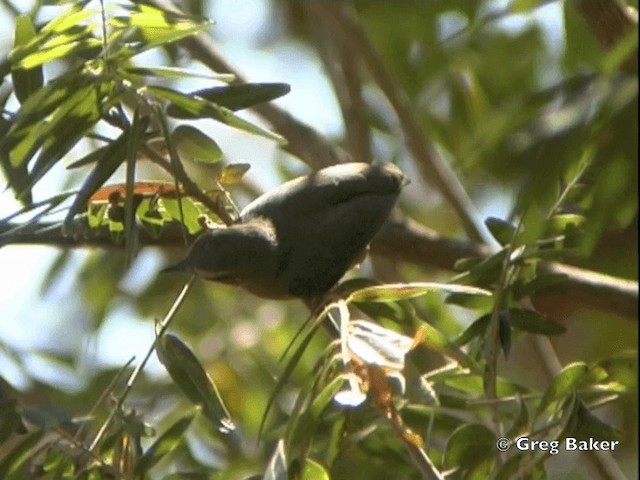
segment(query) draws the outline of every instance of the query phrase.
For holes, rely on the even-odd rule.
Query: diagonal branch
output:
[[[457,213],[467,233],[472,240],[488,242],[487,230],[482,223],[472,202],[458,178],[447,162],[427,137],[413,113],[409,99],[390,74],[359,23],[338,3],[315,1],[311,3],[317,13],[331,21],[335,31],[342,35],[343,42],[348,43],[361,59],[391,104],[398,118],[408,150],[410,151],[423,178],[436,187]]]

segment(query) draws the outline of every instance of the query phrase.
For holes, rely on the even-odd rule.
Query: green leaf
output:
[[[216,87],[194,91],[188,95],[192,97],[197,97],[234,111],[245,109],[261,103],[267,102],[289,93],[291,87],[287,84],[281,83],[247,83]],[[194,118],[190,112],[181,108],[176,105],[170,105],[167,111],[168,114],[176,118]]]
[[[18,68],[30,69],[41,66],[46,63],[52,62],[59,59],[72,57],[81,54],[85,55],[89,57],[97,55],[102,50],[102,43],[99,39],[93,38],[84,39],[71,41],[53,46],[48,48],[44,48],[26,56],[16,63]]]
[[[477,285],[479,284],[486,285],[491,285],[496,281],[501,272],[505,257],[508,249],[504,248],[502,250],[484,259],[471,267],[471,269],[455,277],[453,280],[458,283],[465,283]]]
[[[45,85],[26,100],[15,115],[8,133],[0,142],[0,150],[8,151],[12,149],[29,134],[36,137],[38,136],[40,124],[75,92],[86,87],[92,83],[92,79],[89,75],[79,74],[78,70],[73,70]]]
[[[598,366],[606,371],[608,375],[607,380],[612,382],[616,382],[626,387],[631,390],[637,388],[638,380],[638,358],[637,351],[624,351],[616,354],[597,363]]]
[[[310,324],[303,325],[303,328],[307,328],[307,332],[296,349],[288,360],[284,370],[278,379],[276,384],[272,390],[260,422],[259,433],[260,438],[269,412],[278,395],[285,386],[299,362],[306,349],[313,338],[324,318],[323,314],[318,317],[314,318]]]
[[[493,306],[493,298],[488,296],[482,296],[459,292],[461,293],[453,293],[447,296],[445,300],[447,304],[457,305],[466,308],[480,311],[485,310],[491,310]]]
[[[571,427],[567,433],[567,437],[573,437],[579,441],[588,441],[592,439],[600,441],[612,441],[616,440],[620,441],[624,436],[620,430],[605,422],[593,414],[590,410],[586,408],[582,402],[578,402],[571,421]]]
[[[235,80],[235,75],[231,74],[215,73],[205,73],[177,67],[158,66],[150,67],[126,66],[122,71],[126,74],[157,77],[163,78],[176,79],[193,78],[198,79],[213,80],[229,82]]]
[[[285,139],[279,135],[262,128],[237,116],[229,109],[196,97],[191,97],[180,92],[163,87],[150,86],[146,89],[151,93],[192,114],[194,118],[210,118],[235,128],[273,140],[281,144],[287,143]]]
[[[94,14],[97,11],[93,9],[84,9],[90,0],[85,0],[77,2],[64,12],[56,17],[41,29],[41,33],[62,33],[80,23]]]
[[[124,202],[124,220],[125,234],[126,264],[131,265],[137,249],[137,231],[135,221],[135,217],[137,208],[134,205],[134,191],[136,159],[139,146],[143,138],[150,121],[149,116],[141,117],[139,108],[135,108],[134,115],[127,141],[126,164],[126,192]]]
[[[12,66],[12,78],[15,94],[21,104],[31,95],[42,87],[43,83],[43,73],[42,68],[25,69],[16,66]],[[36,35],[35,29],[28,15],[20,15],[16,20],[14,47],[26,44],[33,39]]]
[[[168,454],[176,448],[180,443],[184,441],[184,435],[186,431],[195,417],[195,413],[191,413],[181,418],[169,427],[144,453],[134,467],[135,474],[145,478],[148,471],[164,458]]]
[[[102,151],[102,155],[98,160],[95,167],[85,179],[68,212],[64,222],[66,228],[70,227],[75,216],[79,212],[84,209],[91,196],[101,187],[124,161],[126,156],[129,132],[122,132],[122,134]]]
[[[493,237],[497,240],[499,244],[503,246],[512,243],[516,232],[516,228],[514,226],[507,222],[498,218],[490,217],[485,220],[485,224],[491,233]]]
[[[550,320],[544,316],[533,310],[521,309],[509,309],[511,327],[531,333],[545,335],[549,336],[562,334],[566,332],[566,328]]]
[[[176,384],[194,404],[202,406],[204,415],[217,428],[224,433],[234,430],[235,428],[227,409],[223,402],[215,385],[189,347],[174,335],[166,334],[158,341],[156,351],[158,358],[165,367]]]
[[[0,166],[8,183],[8,187],[12,189],[16,198],[29,184],[29,178],[26,164],[15,166],[11,163],[10,157],[6,151],[0,149]],[[6,138],[6,132],[10,129],[11,123],[0,116],[0,138]],[[28,194],[21,199],[24,206],[30,206],[33,202],[32,196]],[[0,107],[4,107],[3,103]]]
[[[52,168],[85,134],[89,130],[101,119],[102,111],[101,101],[104,93],[100,89],[109,87],[105,85],[98,88],[90,85],[73,94],[59,106],[46,124],[38,130],[37,137],[32,145],[27,145],[28,149],[20,149],[16,147],[11,153],[14,164],[19,165],[27,161],[35,152],[41,143],[42,149],[31,171],[31,183],[22,194],[28,192],[32,186],[40,180],[48,170]]]
[[[391,302],[413,298],[421,296],[431,292],[437,291],[445,293],[464,293],[469,295],[486,296],[491,296],[492,292],[480,288],[463,285],[426,282],[411,282],[413,283],[390,284],[368,287],[352,292],[347,299],[347,303],[356,302]]]
[[[573,393],[577,389],[582,386],[586,379],[588,378],[589,368],[585,362],[576,362],[565,366],[562,370],[554,379],[552,383],[548,388],[543,397],[538,407],[537,415],[541,414],[555,401],[564,399]]]
[[[541,274],[537,274],[532,280],[521,285],[516,286],[513,291],[514,295],[514,299],[518,300],[536,293],[539,291],[562,284],[567,280],[567,275],[563,274],[543,273]]]
[[[220,172],[218,176],[218,180],[220,184],[224,186],[228,186],[236,184],[240,182],[245,174],[250,169],[250,165],[245,163],[238,163],[225,166]]]
[[[302,480],[330,480],[329,474],[325,468],[321,465],[311,459],[307,458],[305,461],[302,474]]]
[[[24,436],[21,442],[13,447],[10,451],[4,453],[3,457],[0,461],[0,478],[18,478],[14,475],[19,472],[22,466],[38,453],[39,449],[39,444],[46,432],[45,430],[37,430]]]
[[[564,233],[569,228],[579,228],[585,225],[586,219],[583,215],[573,214],[558,214],[551,217],[547,222],[547,232],[551,235]]]
[[[184,214],[184,218],[182,218],[179,206],[179,199],[174,199],[164,198],[159,202],[171,218],[185,226],[190,235],[194,235],[202,231],[202,226],[199,220],[199,218],[203,213],[198,204],[188,197],[181,198],[182,206],[182,213]]]
[[[182,14],[159,9],[148,5],[138,4],[133,6],[124,6],[131,11],[127,16],[116,16],[109,18],[108,23],[116,29],[135,28],[138,38],[141,42],[137,49],[137,53],[159,46],[168,44],[196,34],[205,30],[211,26],[212,21],[200,21]]]
[[[486,314],[477,319],[473,322],[459,335],[451,342],[456,346],[460,347],[468,343],[476,337],[480,337],[484,335],[490,322],[491,316],[490,314]]]
[[[481,425],[475,424],[467,424],[456,429],[448,439],[444,454],[444,464],[447,468],[460,467],[469,467],[481,461],[488,456],[494,454],[496,449],[496,438],[493,432]]]
[[[206,163],[210,164],[218,162],[222,157],[222,151],[216,142],[200,130],[190,125],[180,125],[172,131],[172,139],[181,158],[185,158],[192,161]]]

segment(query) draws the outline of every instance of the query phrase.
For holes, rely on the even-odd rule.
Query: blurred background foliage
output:
[[[292,365],[279,359],[310,312],[300,301],[268,302],[228,286],[195,282],[170,327],[192,350],[217,387],[237,428],[233,434],[221,433],[200,413],[192,423],[191,398],[153,357],[122,406],[117,403],[129,375],[153,341],[153,326],[171,307],[185,279],[157,273],[184,252],[184,242],[174,223],[181,216],[167,214],[143,235],[111,215],[94,220],[104,232],[62,235],[61,223],[80,225],[86,201],[75,204],[71,192],[87,184],[90,168],[65,169],[121,133],[135,131],[134,102],[115,88],[107,97],[132,122],[124,126],[108,121],[109,108],[98,112],[94,128],[76,144],[64,145],[40,183],[23,193],[38,172],[28,161],[15,161],[14,124],[30,93],[21,99],[19,40],[6,39],[0,48],[2,161],[5,184],[0,236],[2,285],[24,285],[29,295],[0,297],[0,477],[33,478],[280,478],[285,463],[290,478],[380,479],[437,478],[438,470],[457,478],[509,478],[518,471],[536,478],[633,478],[637,473],[637,224],[637,1],[346,1],[253,0],[249,2],[186,0],[175,4],[190,17],[167,15],[167,37],[154,33],[126,39],[124,47],[155,44],[155,49],[112,59],[122,69],[160,65],[194,69],[203,74],[243,73],[247,81],[276,83],[277,93],[249,92],[250,113],[238,116],[260,130],[264,138],[249,135],[251,125],[192,122],[210,138],[186,135],[211,154],[208,163],[181,157],[190,179],[217,199],[229,194],[240,207],[263,190],[295,176],[340,160],[395,162],[412,180],[399,202],[398,216],[372,246],[373,257],[349,277],[372,277],[382,282],[451,281],[493,289],[492,303],[431,293],[405,301],[359,305],[369,315],[412,338],[425,323],[431,337],[410,353],[404,372],[408,390],[390,407],[369,402],[354,410],[332,403],[317,368],[331,340],[323,331],[314,336],[284,385],[276,383]],[[519,452],[498,455],[494,438],[520,434],[546,439],[580,436],[621,441],[612,454]],[[43,62],[44,86],[100,53],[100,16],[96,16],[85,45]],[[75,2],[35,2],[28,11],[22,2],[0,1],[13,28],[26,13],[36,32]],[[183,94],[211,86],[212,80],[164,73],[131,82],[172,88]],[[139,161],[136,181],[171,181],[174,164]],[[123,146],[118,165],[95,186],[125,181],[127,154]],[[189,219],[192,231],[203,208],[223,222],[225,211],[194,199]],[[110,412],[117,412],[94,458],[85,452]],[[212,39],[213,51],[175,32],[182,18],[199,38]],[[515,268],[503,259],[520,249],[529,256]],[[450,366],[458,347],[472,365]],[[130,190],[123,190],[122,213],[131,216]],[[261,439],[257,442],[262,418],[270,399],[274,399]],[[487,378],[497,381],[496,393],[511,400],[495,403]],[[170,197],[160,195],[164,213],[177,210]],[[269,130],[289,141],[280,148]],[[114,2],[105,1],[108,16],[117,10]],[[403,420],[387,421],[397,407]],[[540,316],[520,318],[534,306]],[[100,12],[98,1],[82,6]],[[144,213],[135,212],[139,231]],[[417,457],[424,452],[436,466]],[[165,5],[151,0],[137,5]]]

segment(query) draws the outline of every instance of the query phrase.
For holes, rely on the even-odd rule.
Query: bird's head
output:
[[[263,220],[254,220],[245,224],[232,225],[226,228],[217,228],[199,236],[192,245],[184,258],[175,264],[164,269],[163,272],[189,272],[203,279],[237,285],[256,278],[270,275],[271,264],[275,264],[276,239],[272,228],[269,223]]]

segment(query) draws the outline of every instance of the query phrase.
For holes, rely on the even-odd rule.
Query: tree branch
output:
[[[638,301],[638,283],[580,268],[553,262],[541,262],[538,273],[552,273],[565,275],[565,281],[535,295],[532,300],[538,310],[553,317],[557,316],[557,304],[586,309],[605,310],[627,318],[637,319]],[[372,253],[397,262],[406,262],[427,270],[431,269],[452,270],[456,261],[462,258],[488,256],[489,252],[486,246],[464,240],[448,238],[424,227],[412,220],[398,217],[388,220],[371,245]],[[12,244],[38,244],[66,248],[96,248],[119,249],[124,247],[114,243],[107,228],[92,230],[84,229],[86,235],[72,237],[63,235],[61,225],[52,224],[27,225],[26,224],[0,224],[0,246]],[[140,232],[140,246],[153,246],[165,248],[179,247],[184,248],[180,225],[166,225],[161,237],[154,237],[142,228]]]
[[[413,113],[409,98],[388,72],[383,61],[375,50],[361,26],[342,6],[336,3],[316,1],[311,3],[315,11],[332,22],[335,31],[342,35],[343,39],[363,62],[376,82],[391,104],[397,116],[408,149],[411,153],[421,174],[426,181],[435,186],[456,212],[461,221],[466,232],[472,240],[482,242],[488,239],[486,229],[482,223],[472,202],[458,178],[447,162],[429,140]]]

